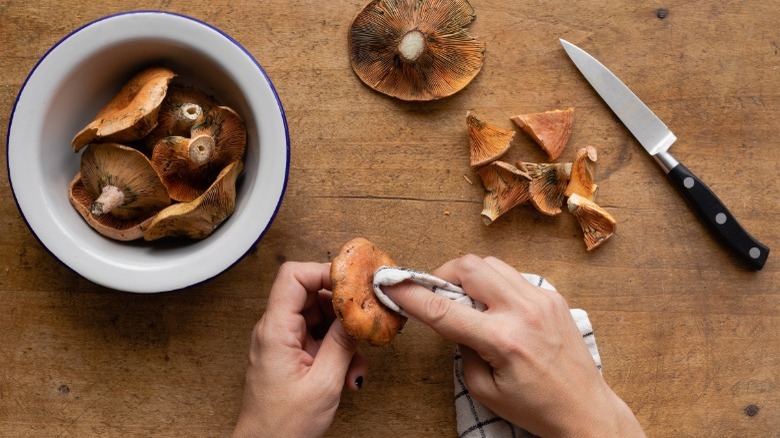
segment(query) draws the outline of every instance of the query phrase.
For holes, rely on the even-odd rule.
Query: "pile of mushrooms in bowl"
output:
[[[273,222],[285,192],[289,167],[289,137],[283,107],[268,76],[250,53],[221,30],[189,17],[164,12],[138,11],[105,17],[77,29],[49,50],[33,69],[19,93],[11,116],[7,147],[9,179],[18,206],[33,234],[57,259],[87,279],[113,289],[136,292],[160,292],[180,289],[208,280],[234,265],[257,243]],[[159,105],[145,117],[134,115],[108,122],[105,115],[129,104],[121,101],[124,88],[134,89],[126,95],[138,99],[133,108]],[[142,84],[130,84],[144,74],[157,79]],[[169,111],[184,94],[187,105]],[[141,122],[123,127],[130,118]],[[155,148],[157,143],[167,143],[168,147]]]

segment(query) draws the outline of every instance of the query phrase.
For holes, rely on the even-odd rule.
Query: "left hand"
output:
[[[247,371],[243,398],[234,436],[322,436],[332,422],[344,387],[354,390],[359,389],[367,370],[367,360],[357,349],[357,341],[350,336],[335,318],[331,302],[329,264],[286,262],[280,269],[271,290],[266,311],[253,330],[250,351],[250,364]]]

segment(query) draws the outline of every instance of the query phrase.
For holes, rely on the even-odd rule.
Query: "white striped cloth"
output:
[[[497,415],[471,397],[465,385],[460,352],[456,350],[454,361],[454,397],[458,438],[478,438],[533,437],[533,435]],[[382,292],[382,287],[394,285],[406,281],[412,281],[425,287],[437,294],[481,311],[486,309],[485,305],[473,299],[461,288],[433,275],[403,267],[381,267],[375,272],[373,284],[374,291],[378,299],[389,308],[405,316],[411,316]],[[597,367],[601,371],[602,365],[591,324],[585,311],[581,309],[569,309],[575,321]],[[541,276],[525,273],[521,274],[532,284],[552,292],[557,292],[555,288]]]

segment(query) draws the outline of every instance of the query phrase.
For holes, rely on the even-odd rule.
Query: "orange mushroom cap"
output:
[[[373,0],[357,15],[350,28],[348,42],[352,67],[360,79],[374,90],[403,100],[414,101],[424,101],[442,98],[453,94],[468,85],[481,69],[484,57],[485,44],[468,35],[465,30],[476,17],[474,10],[467,0]]]
[[[472,114],[467,113],[467,122],[469,138],[471,166],[478,166],[486,164],[499,158],[509,150],[513,138],[515,134],[515,130],[504,130],[488,123],[482,121]]]
[[[480,169],[477,173],[481,178],[486,191],[483,203],[483,210],[481,215],[485,224],[489,225],[506,212],[530,199],[530,187],[531,177],[526,173],[512,165],[501,161],[495,161]]]
[[[594,181],[595,177],[595,163],[597,160],[597,151],[592,145],[579,150],[575,159],[572,164],[570,180],[565,192],[565,196],[571,196],[575,193],[586,198],[591,201],[594,201],[598,188]]]
[[[89,143],[100,140],[123,143],[137,140],[148,134],[157,125],[157,115],[168,88],[168,84],[175,75],[171,70],[163,67],[150,67],[136,74],[121,89],[98,113],[93,121],[75,135],[72,142],[75,153]]]
[[[574,107],[571,107],[565,110],[555,110],[538,113],[526,114],[510,117],[521,129],[532,137],[543,150],[547,153],[551,160],[555,160],[559,157],[566,145],[572,132]]]
[[[583,238],[588,252],[600,246],[610,238],[614,233],[616,229],[616,221],[606,210],[586,198],[574,193],[568,198],[568,209],[577,220],[583,232]]]

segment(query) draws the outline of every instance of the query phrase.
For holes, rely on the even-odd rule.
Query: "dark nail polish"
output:
[[[363,376],[358,376],[355,380],[355,382],[354,382],[358,389],[361,389],[364,381]]]

